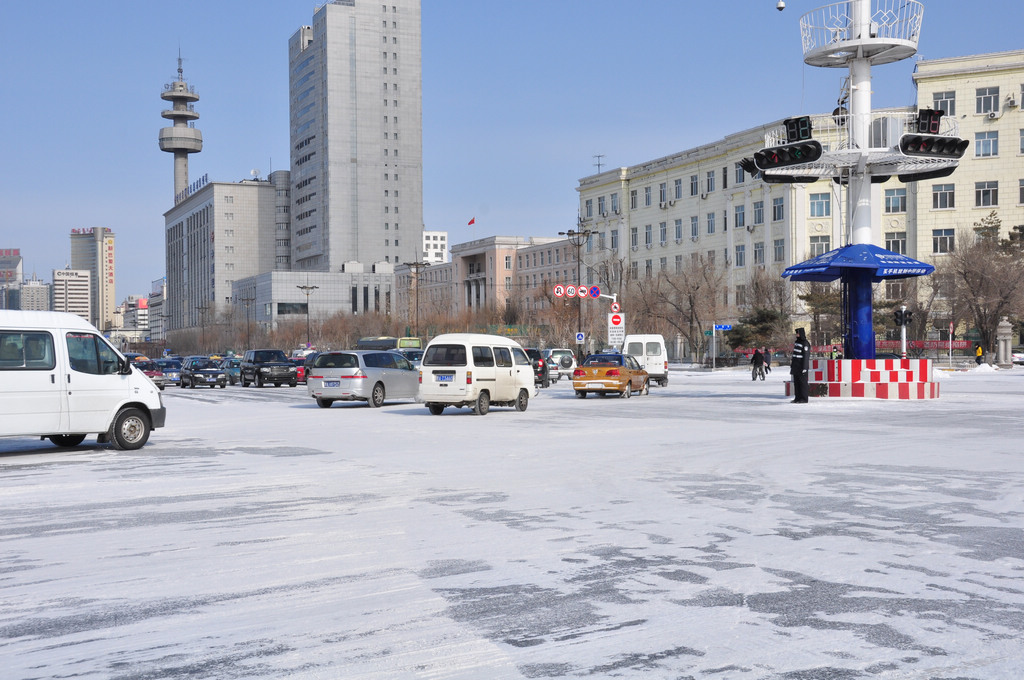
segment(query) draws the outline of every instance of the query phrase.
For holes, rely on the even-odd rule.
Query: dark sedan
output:
[[[205,386],[227,388],[227,374],[220,366],[218,361],[207,358],[188,358],[182,366],[180,377],[180,387],[190,387]]]

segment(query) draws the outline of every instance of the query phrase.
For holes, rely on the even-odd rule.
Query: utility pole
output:
[[[205,312],[209,309],[208,305],[197,305],[195,308],[200,314],[201,337],[200,348],[200,353],[205,352]]]
[[[404,265],[409,267],[413,272],[413,281],[415,289],[415,299],[414,336],[419,337],[418,321],[419,305],[419,296],[420,270],[431,265],[430,263],[419,261],[413,262],[405,262]]]
[[[565,236],[571,245],[575,246],[576,252],[576,260],[577,268],[576,285],[578,289],[581,284],[581,248],[591,235],[591,230],[582,228],[584,224],[583,218],[578,218],[577,229],[564,232],[559,232],[559,235]],[[583,298],[577,297],[578,312],[577,317],[577,333],[582,332],[582,308]],[[577,362],[582,361],[583,355],[583,344],[577,344]]]
[[[235,300],[244,304],[246,311],[246,345],[245,349],[249,349],[251,347],[250,338],[250,324],[249,309],[251,304],[255,301],[255,297],[239,297]]]

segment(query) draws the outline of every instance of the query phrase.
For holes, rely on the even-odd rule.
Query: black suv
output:
[[[533,348],[526,348],[525,351],[532,363],[535,377],[535,384],[540,384],[544,389],[550,386],[550,379],[548,371],[547,363],[539,349]]]
[[[278,387],[285,383],[294,388],[297,384],[297,367],[288,358],[282,350],[272,349],[247,350],[243,356],[240,366],[240,379],[243,387],[247,387],[253,382],[258,388],[267,383],[272,383]]]

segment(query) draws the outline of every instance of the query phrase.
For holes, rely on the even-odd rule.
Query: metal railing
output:
[[[839,2],[815,9],[802,16],[800,20],[801,36],[804,54],[842,42],[872,38],[902,41],[916,44],[919,40],[924,9],[922,3],[916,0],[870,0],[872,9],[868,36],[854,35],[854,21],[851,15],[853,2]]]

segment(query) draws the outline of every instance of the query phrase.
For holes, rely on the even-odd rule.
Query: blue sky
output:
[[[551,236],[576,224],[578,179],[596,172],[594,154],[603,154],[604,169],[634,164],[674,153],[788,116],[832,110],[845,71],[803,65],[798,17],[829,2],[788,0],[785,11],[775,11],[776,0],[423,0],[424,227],[449,231],[453,243],[494,234]],[[163,213],[172,206],[172,157],[157,148],[163,85],[175,79],[179,47],[188,81],[198,90],[204,151],[190,158],[190,180],[205,174],[213,181],[234,181],[288,166],[287,40],[299,26],[310,23],[317,0],[46,1],[3,0],[0,4],[0,51],[6,105],[0,107],[0,128],[5,131],[0,187],[0,248],[20,248],[27,272],[49,282],[52,270],[67,264],[71,228],[106,226],[117,232],[118,302],[130,294],[145,294],[164,270]],[[1023,48],[1024,4],[1016,0],[986,1],[926,0],[918,57],[939,58]],[[915,101],[913,59],[873,69],[873,107],[912,105]]]

